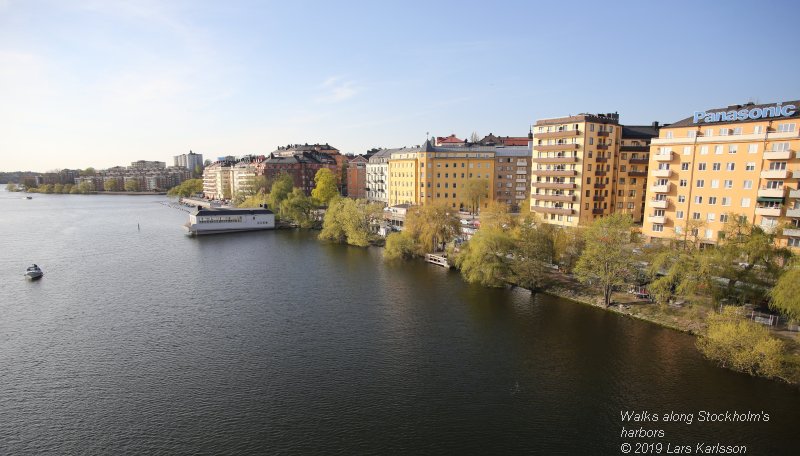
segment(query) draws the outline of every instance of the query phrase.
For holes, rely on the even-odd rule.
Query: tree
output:
[[[553,237],[554,251],[554,261],[558,264],[559,269],[567,273],[572,273],[576,266],[585,248],[585,238],[583,228],[560,227],[552,226],[551,236]]]
[[[252,184],[252,191],[256,194],[265,194],[269,192],[271,185],[269,180],[266,176],[260,175],[254,178]]]
[[[456,238],[460,234],[461,226],[460,219],[453,209],[442,202],[428,205],[408,207],[404,223],[404,227],[424,252],[435,252],[444,249],[444,245]]]
[[[88,167],[84,170],[83,170],[80,172],[81,176],[92,176],[96,174],[96,170],[92,167]]]
[[[575,270],[575,274],[580,281],[597,287],[601,290],[605,306],[610,306],[613,289],[622,285],[633,276],[634,270],[633,266],[634,260],[631,229],[633,224],[631,217],[626,214],[615,213],[611,215],[595,220],[586,230],[584,235],[586,246],[584,251],[577,263]]]
[[[697,344],[699,350],[708,358],[717,362],[724,367],[728,367],[743,372],[771,377],[780,377],[784,372],[783,359],[785,350],[785,346],[782,341],[770,337],[769,330],[760,325],[741,317],[734,306],[725,306],[721,313],[711,315],[708,320],[708,327],[706,335],[698,339]]]
[[[285,173],[281,173],[272,185],[268,198],[269,205],[276,214],[279,214],[281,202],[286,199],[293,190],[293,180],[291,176]]]
[[[136,192],[140,191],[140,185],[138,180],[134,179],[130,179],[130,180],[125,181],[124,186],[125,191],[132,192]]]
[[[71,193],[71,191],[74,185],[72,184],[65,184],[63,188],[62,193],[67,194]]]
[[[556,227],[550,224],[542,223],[536,223],[533,219],[525,218],[513,232],[514,245],[513,258],[511,269],[513,274],[514,282],[521,286],[534,291],[545,288],[549,283],[550,274],[549,267],[555,260],[555,242],[554,235]]]
[[[335,196],[339,195],[337,188],[337,178],[331,170],[327,168],[320,168],[314,176],[315,186],[310,195],[322,206],[326,206]]]
[[[193,171],[193,175],[194,177],[198,177],[202,176],[203,172],[203,168],[200,164],[196,164]]]
[[[14,183],[13,182],[7,184],[6,190],[10,192],[18,192],[19,190],[18,186]]]
[[[785,271],[779,278],[776,284],[770,292],[770,307],[780,312],[792,321],[800,320],[800,269],[796,266]]]
[[[378,222],[382,213],[382,208],[380,204],[370,203],[365,200],[355,200],[339,196],[331,200],[324,217],[322,230],[319,235],[320,239],[363,247],[368,246],[372,235],[371,227]]]
[[[510,255],[513,246],[513,242],[510,236],[500,228],[492,227],[488,228],[482,228],[462,247],[461,251],[455,258],[455,264],[459,268],[464,279],[471,283],[479,283],[485,286],[496,287],[503,286],[510,277],[512,269]]]
[[[495,201],[490,201],[485,209],[481,211],[480,220],[480,224],[481,228],[488,227],[494,227],[504,229],[511,229],[514,223],[514,217],[510,214],[508,205],[506,203]]]
[[[386,239],[386,243],[384,251],[384,258],[388,260],[401,259],[409,259],[421,254],[417,244],[411,235],[406,231],[399,232],[394,232],[389,234]]]
[[[470,178],[465,185],[465,190],[467,201],[469,202],[472,214],[478,213],[480,205],[481,198],[488,198],[487,191],[488,193],[488,181],[476,178]]]
[[[119,191],[120,188],[118,179],[113,178],[109,179],[104,182],[104,187],[106,191],[113,192]]]
[[[478,143],[480,140],[480,138],[477,132],[473,131],[470,136],[470,142],[473,143]]]
[[[64,185],[60,183],[57,183],[53,185],[53,193],[59,193],[57,194],[63,193],[63,191]]]
[[[293,222],[301,228],[311,228],[315,223],[313,215],[314,204],[311,198],[306,195],[300,188],[294,188],[292,192],[281,202],[280,209],[281,217]]]
[[[88,182],[82,181],[77,187],[73,187],[73,190],[75,190],[75,193],[85,194],[89,194],[92,190],[92,186]]]
[[[186,197],[199,193],[203,191],[203,180],[198,178],[199,179],[189,179],[184,181],[180,184],[170,189],[167,193],[169,196],[173,196]],[[107,183],[105,187],[108,187]]]

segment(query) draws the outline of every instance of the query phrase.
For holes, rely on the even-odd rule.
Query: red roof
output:
[[[455,136],[455,134],[451,134],[450,136],[446,137],[437,137],[436,140],[437,144],[445,144],[462,143],[465,141],[461,139],[460,139]]]
[[[505,138],[500,138],[503,144],[507,146],[527,146],[529,141],[527,137],[507,137]]]

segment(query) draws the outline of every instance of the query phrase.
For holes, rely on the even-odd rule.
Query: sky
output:
[[[412,146],[423,143],[428,135],[469,137],[471,133],[524,136],[535,119],[589,112],[619,112],[621,124],[670,123],[692,115],[693,111],[752,101],[767,103],[800,98],[800,61],[795,33],[800,3],[792,0],[631,2],[445,1],[302,1],[0,0],[0,171],[105,168],[142,160],[173,161],[173,156],[194,151],[209,159],[229,155],[266,154],[289,143],[329,143],[345,153],[362,153],[371,148]]]

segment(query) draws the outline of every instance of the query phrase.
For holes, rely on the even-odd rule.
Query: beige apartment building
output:
[[[800,212],[798,182],[800,175],[800,161],[797,156],[800,140],[798,125],[800,117],[800,101],[786,101],[781,103],[736,105],[704,111],[696,111],[692,116],[662,128],[658,138],[651,141],[649,173],[643,234],[652,240],[692,237],[705,244],[715,244],[725,222],[731,217],[744,217],[769,231],[784,228],[778,244],[800,247]]]

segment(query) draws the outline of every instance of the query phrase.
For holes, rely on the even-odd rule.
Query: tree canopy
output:
[[[337,187],[337,178],[331,170],[327,168],[322,168],[317,171],[314,179],[315,183],[315,187],[312,191],[311,196],[317,201],[319,205],[324,206],[328,205],[333,198],[339,195]]]

